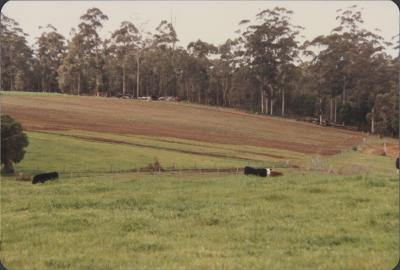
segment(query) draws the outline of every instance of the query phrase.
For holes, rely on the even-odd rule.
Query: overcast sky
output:
[[[32,44],[41,32],[38,26],[44,26],[50,23],[58,29],[65,37],[69,38],[70,29],[79,25],[79,18],[88,8],[96,7],[102,10],[109,17],[109,21],[105,22],[102,36],[106,35],[119,27],[121,21],[128,20],[137,25],[146,22],[146,30],[153,31],[161,20],[172,20],[176,29],[181,46],[186,46],[189,42],[199,39],[218,45],[222,43],[227,39],[235,36],[234,31],[238,29],[238,22],[243,19],[253,19],[258,12],[264,9],[280,6],[294,11],[292,18],[292,23],[306,27],[302,33],[306,39],[311,39],[319,35],[328,34],[338,23],[335,19],[337,9],[348,7],[355,4],[362,8],[366,28],[370,30],[377,28],[381,30],[380,34],[388,41],[399,32],[399,12],[397,6],[391,1],[120,1],[10,1],[2,8],[2,13],[18,22],[26,33],[29,34],[28,41]]]

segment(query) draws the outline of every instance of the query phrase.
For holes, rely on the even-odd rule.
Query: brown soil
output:
[[[361,141],[361,133],[343,130],[322,127],[312,124],[265,116],[249,114],[233,110],[184,104],[163,102],[151,102],[111,98],[89,97],[43,97],[21,96],[3,96],[1,100],[1,112],[16,118],[26,128],[34,130],[66,130],[71,129],[126,134],[177,138],[214,143],[258,146],[281,149],[310,154],[332,155]]]

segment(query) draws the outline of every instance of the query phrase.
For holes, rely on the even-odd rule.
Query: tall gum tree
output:
[[[1,90],[11,90],[24,91],[31,90],[30,88],[32,83],[29,80],[32,66],[34,61],[33,56],[33,50],[28,46],[26,38],[28,35],[22,30],[17,22],[1,13],[0,25],[1,67]]]
[[[339,98],[341,101],[339,115],[342,122],[349,123],[358,118],[357,122],[365,121],[365,115],[370,112],[371,129],[374,133],[374,107],[371,102],[375,97],[377,93],[381,92],[382,78],[380,70],[387,65],[385,58],[387,58],[384,48],[388,43],[384,41],[382,37],[377,34],[362,28],[363,21],[361,13],[356,4],[344,10],[341,9],[337,10],[339,25],[332,30],[331,34],[324,36],[319,36],[306,45],[310,47],[317,47],[320,49],[318,54],[313,54],[313,61],[317,70],[318,68],[319,77],[324,83],[319,86],[323,88],[320,92],[323,97],[327,96],[330,100],[329,105],[330,119],[336,121],[337,108],[336,103]]]
[[[274,103],[276,98],[275,93],[278,89],[279,80],[282,76],[281,73],[285,73],[288,65],[294,62],[298,54],[298,43],[295,38],[299,33],[300,27],[290,23],[290,16],[293,12],[284,8],[277,7],[271,10],[267,9],[262,11],[256,15],[256,20],[254,24],[249,25],[243,35],[243,39],[245,50],[245,56],[247,63],[255,73],[260,85],[261,99],[261,105],[265,96],[265,109],[262,104],[261,109],[272,115],[274,114]],[[248,20],[244,23],[249,24]]]
[[[81,95],[83,91],[82,92],[82,87],[86,73],[87,69],[85,65],[86,60],[83,45],[84,47],[84,41],[83,37],[81,33],[77,33],[73,27],[70,33],[72,37],[67,46],[67,52],[64,57],[61,64],[58,69],[58,83],[62,93],[67,93]]]
[[[121,24],[120,28],[115,31],[112,35],[112,39],[115,45],[117,54],[121,64],[122,68],[122,94],[125,95],[126,91],[126,87],[127,83],[126,80],[128,60],[128,56],[133,53],[138,48],[137,44],[140,38],[138,34],[139,32],[135,25],[132,23],[124,20]]]
[[[175,45],[179,40],[173,24],[163,19],[158,26],[157,26],[153,35],[153,42],[151,50],[156,55],[158,55],[154,70],[157,74],[159,79],[158,82],[158,94],[162,95],[175,94],[176,90],[177,75],[175,71]]]
[[[96,8],[89,8],[85,14],[80,17],[81,22],[78,26],[79,32],[83,39],[83,44],[84,56],[87,60],[87,68],[91,70],[92,63],[95,70],[93,71],[95,79],[94,88],[94,94],[98,96],[101,89],[102,80],[102,76],[101,47],[102,41],[100,37],[98,32],[103,26],[103,21],[108,20],[108,16],[103,13],[100,9]]]
[[[55,31],[58,31],[55,27],[49,24],[45,27],[45,30],[37,40],[37,45],[38,47],[36,55],[38,60],[41,76],[41,86],[42,92],[55,92],[59,90],[57,79],[58,75],[58,68],[60,67],[65,51],[65,37]],[[40,29],[43,27],[39,27]]]

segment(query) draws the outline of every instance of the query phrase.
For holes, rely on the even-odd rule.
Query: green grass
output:
[[[204,146],[179,144],[173,141],[159,141],[160,139],[130,136],[120,136],[95,133],[98,138],[118,139],[122,142],[144,145],[140,146],[92,141],[50,133],[28,132],[29,144],[24,160],[16,166],[17,170],[29,173],[55,170],[61,172],[100,172],[121,171],[144,167],[153,162],[156,157],[164,168],[169,168],[173,167],[182,169],[193,168],[230,168],[241,167],[245,164],[251,164],[261,166],[285,165],[285,161],[274,160],[269,157],[244,152],[243,148],[236,146],[236,150],[212,148],[209,143],[208,148]],[[95,135],[90,132],[64,132],[70,135]],[[220,155],[216,157],[212,155]]]
[[[78,178],[64,178],[41,185],[34,185],[3,178],[2,187],[2,261],[11,269],[249,269],[392,269],[398,257],[398,219],[397,180],[393,177],[376,178],[372,176],[341,176],[310,174],[304,176],[286,169],[285,176],[280,178],[263,179],[238,175],[209,174],[203,175],[165,175],[127,174]]]
[[[1,247],[0,260],[10,269],[270,269],[358,269],[391,269],[398,260],[399,231],[398,216],[398,181],[391,158],[348,151],[333,157],[317,159],[313,156],[293,154],[299,164],[306,164],[303,169],[280,169],[285,176],[277,178],[246,177],[240,174],[212,174],[164,173],[158,174],[126,173],[101,174],[110,170],[124,170],[148,165],[156,156],[164,167],[175,166],[182,168],[201,167],[242,167],[248,163],[240,158],[251,158],[250,165],[266,166],[283,161],[261,155],[264,151],[289,158],[291,152],[243,146],[213,144],[166,138],[118,135],[77,131],[60,131],[53,133],[28,132],[30,143],[24,160],[15,167],[20,171],[31,173],[42,171],[86,171],[98,172],[85,177],[63,173],[59,180],[37,185],[17,181],[12,177],[1,177]],[[96,142],[70,136],[82,136],[116,140],[126,144]],[[227,155],[213,158],[212,154]],[[335,173],[326,173],[330,167]],[[319,169],[306,165],[312,163]],[[197,153],[182,153],[183,150]]]
[[[109,133],[74,130],[67,130],[69,131],[55,132],[50,133],[58,134],[89,137],[110,139],[130,143],[134,143],[145,145],[151,147],[156,147],[172,149],[177,151],[182,150],[210,154],[216,154],[244,158],[266,160],[276,160],[276,156],[280,156],[282,160],[292,160],[300,163],[306,155],[301,153],[279,149],[268,148],[242,145],[220,144],[173,138],[154,137],[144,136],[132,136],[111,134]]]

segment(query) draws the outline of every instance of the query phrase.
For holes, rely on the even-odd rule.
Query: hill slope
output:
[[[154,102],[95,97],[53,96],[2,96],[1,105],[2,113],[9,114],[22,123],[25,128],[32,130],[51,130],[70,129],[139,135],[169,137],[215,143],[258,146],[271,148],[288,150],[303,153],[328,155],[335,154],[360,142],[362,138],[361,133],[321,127],[306,123],[239,112],[234,110],[178,103]]]

